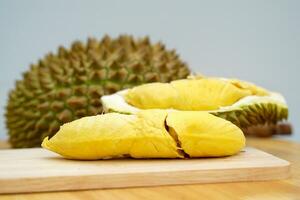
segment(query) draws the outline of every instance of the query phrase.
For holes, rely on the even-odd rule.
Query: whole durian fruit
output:
[[[106,36],[100,41],[89,38],[86,45],[78,41],[73,43],[70,49],[59,47],[57,54],[48,54],[36,64],[32,65],[29,71],[23,73],[23,79],[16,82],[16,87],[10,92],[8,103],[6,109],[6,124],[8,129],[9,139],[12,147],[18,148],[33,147],[40,146],[43,138],[54,135],[59,129],[60,125],[66,123],[84,116],[90,116],[102,113],[102,105],[100,99],[101,96],[113,93],[121,89],[127,88],[144,83],[153,82],[167,82],[178,79],[184,78],[190,73],[186,64],[182,62],[174,50],[167,50],[164,45],[160,43],[152,44],[148,37],[137,39],[127,35],[122,35],[115,39]]]

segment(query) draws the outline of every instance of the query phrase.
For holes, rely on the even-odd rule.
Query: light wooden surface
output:
[[[234,199],[257,200],[261,200],[270,199],[275,200],[300,199],[300,144],[295,142],[270,139],[248,139],[248,145],[259,148],[291,162],[291,177],[285,180],[275,181],[244,182],[228,183],[201,184],[185,185],[169,186],[149,187],[114,189],[91,190],[85,191],[60,192],[44,193],[17,194],[0,196],[0,199],[49,199],[73,199],[77,200],[84,199],[141,199],[145,200],[160,199],[219,199],[230,200]]]
[[[265,152],[250,147],[245,149],[237,155],[227,157],[217,158],[185,159],[122,159],[109,160],[89,161],[67,160],[56,154],[41,148],[27,149],[10,149],[0,151],[0,193],[6,193],[52,191],[114,188],[144,186],[153,186],[204,183],[230,182],[243,181],[272,180],[287,178],[289,174],[289,162],[285,161]],[[18,163],[16,166],[16,159]]]

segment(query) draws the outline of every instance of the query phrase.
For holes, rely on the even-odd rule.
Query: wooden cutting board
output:
[[[0,193],[15,193],[30,192],[51,191],[74,190],[109,188],[141,186],[151,186],[181,184],[210,183],[224,182],[247,181],[272,180],[287,178],[289,174],[289,162],[264,152],[253,148],[247,148],[242,152],[234,156],[219,158],[191,159],[149,159],[145,160],[123,159],[113,160],[83,161],[67,160],[49,151],[39,148],[34,149],[4,150],[0,150]]]

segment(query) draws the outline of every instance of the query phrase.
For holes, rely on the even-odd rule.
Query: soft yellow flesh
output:
[[[203,75],[195,75],[197,76],[192,75],[188,77],[188,80],[192,80],[207,79],[217,79],[226,81],[232,84],[241,89],[246,90],[250,90],[251,94],[254,95],[261,96],[265,96],[270,94],[267,90],[252,83],[245,81],[237,79],[228,79],[224,78],[210,77],[206,77]]]
[[[227,121],[204,112],[175,111],[170,113],[162,110],[149,110],[142,111],[135,115],[130,115],[111,113],[90,117],[85,117],[66,124],[61,127],[57,134],[50,139],[45,138],[42,144],[43,147],[62,155],[66,158],[88,160],[114,158],[118,157],[151,158],[183,158],[183,151],[192,157],[223,156],[232,155],[237,153],[244,147],[245,141],[243,134],[236,126]]]
[[[252,83],[236,79],[228,79],[229,82],[238,87],[244,90],[250,90],[252,94],[252,95],[263,96],[269,95],[269,92],[265,89],[256,85],[255,85]]]
[[[226,106],[231,105],[243,97],[251,95],[251,91],[243,90],[231,84],[224,80],[212,79],[202,79],[200,80],[180,80],[171,82],[171,84],[176,90],[179,94],[180,98],[175,108],[181,110],[213,110],[217,109],[222,106]]]
[[[178,98],[178,93],[170,84],[166,83],[148,83],[150,84],[146,84],[130,89],[130,90],[125,97],[127,102],[133,102],[136,107],[146,109],[158,108],[162,109],[166,109],[171,107],[177,104]],[[144,103],[147,102],[146,104]]]
[[[128,115],[113,113],[89,117],[85,117],[66,124],[62,126],[56,135],[54,135],[49,141],[46,137],[41,146],[62,155],[65,157],[75,159],[96,159],[129,156],[136,158],[150,158],[154,157],[171,158],[181,157],[177,151],[176,143],[164,128],[164,123],[167,113],[163,111],[155,111],[151,112],[151,116],[147,111],[136,115]]]
[[[170,82],[172,83],[155,83],[138,86],[128,90],[125,96],[126,102],[138,108],[145,109],[150,109],[154,108],[163,109],[171,108],[179,110],[201,110],[206,111],[219,109],[220,107],[229,106],[241,99],[247,96],[254,95],[267,95],[267,92],[261,88],[259,88],[252,84],[236,80],[231,80],[212,78],[203,78],[199,79],[186,79]]]
[[[235,154],[241,150],[245,145],[245,138],[241,130],[230,122],[212,115],[205,112],[189,111],[184,112],[180,111],[170,113],[167,118],[167,125],[174,131],[175,131],[181,144],[182,149],[191,157],[211,157],[231,155]]]

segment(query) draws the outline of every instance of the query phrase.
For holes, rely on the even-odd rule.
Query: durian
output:
[[[145,84],[121,91],[111,95],[106,95],[101,98],[106,112],[115,112],[131,114],[146,109],[169,109],[178,110],[201,111],[205,111],[219,117],[223,118],[232,122],[236,125],[243,129],[261,124],[274,124],[279,121],[286,119],[288,115],[288,108],[284,98],[281,94],[269,91],[265,89],[248,82],[235,79],[230,79],[210,77],[189,77],[188,79],[178,80],[167,83],[153,83]]]
[[[177,111],[155,110],[145,110],[132,115],[116,113],[110,113],[101,115],[86,117],[64,124],[57,133],[51,139],[45,138],[41,146],[55,152],[69,159],[92,160],[126,157],[141,158],[167,158],[212,157],[227,156],[237,154],[245,145],[245,138],[241,130],[236,126],[228,121],[205,112],[197,111]]]
[[[50,53],[37,63],[31,66],[30,70],[23,74],[23,79],[16,82],[16,87],[10,92],[6,110],[6,124],[8,129],[9,141],[13,147],[31,147],[40,146],[42,140],[47,136],[53,136],[62,124],[86,116],[96,115],[102,112],[101,96],[110,94],[122,89],[145,83],[158,81],[163,82],[184,78],[189,74],[189,70],[186,64],[182,62],[174,50],[167,50],[162,43],[151,44],[148,37],[137,39],[127,35],[122,35],[115,39],[106,36],[100,41],[93,39],[88,39],[87,44],[79,42],[74,42],[69,50],[63,47],[59,47],[57,54]]]

